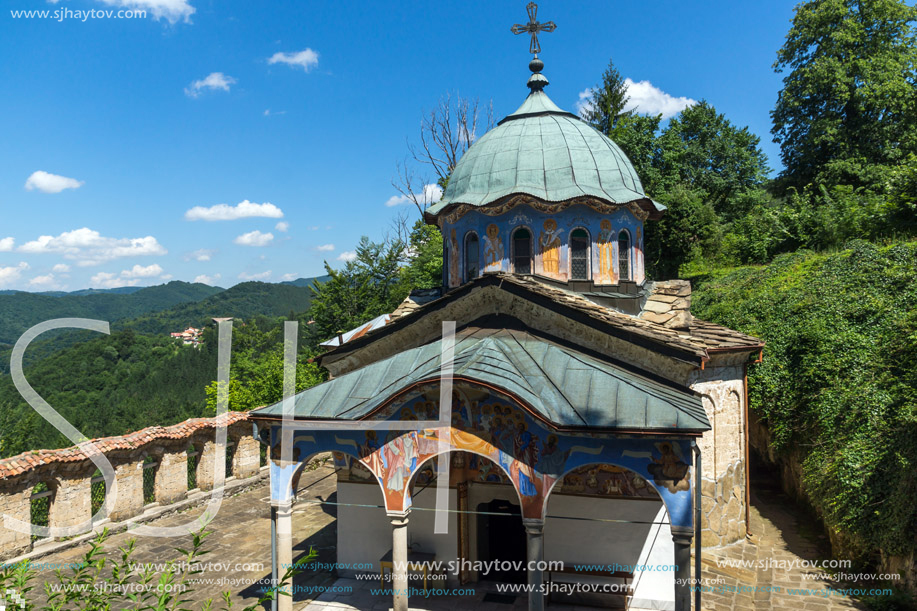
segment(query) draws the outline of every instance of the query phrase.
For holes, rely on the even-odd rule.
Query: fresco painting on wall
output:
[[[642,221],[630,209],[623,207],[611,210],[603,217],[582,213],[589,207],[577,204],[560,211],[541,211],[538,206],[520,205],[507,209],[501,214],[496,214],[497,209],[486,211],[471,210],[460,216],[448,218],[443,227],[444,236],[448,236],[449,249],[457,248],[461,240],[471,231],[483,236],[483,272],[510,271],[509,254],[502,237],[525,220],[525,225],[536,229],[535,273],[561,281],[568,280],[568,258],[566,248],[570,232],[560,227],[581,227],[590,236],[594,236],[590,249],[590,269],[595,270],[592,279],[596,284],[617,284],[619,279],[617,271],[617,232],[623,229],[637,238],[631,247],[634,264],[629,272],[638,283],[643,281],[642,250]],[[452,259],[450,251],[450,286],[452,286]],[[454,278],[459,282],[457,258]]]
[[[451,287],[458,286],[461,282],[459,271],[460,265],[459,261],[460,257],[460,252],[455,228],[453,228],[450,233],[449,244],[449,257],[448,261],[449,265],[449,286]]]
[[[320,451],[337,451],[336,464],[348,481],[378,481],[389,510],[405,510],[411,507],[411,477],[423,470],[416,482],[433,481],[432,458],[443,452],[463,452],[467,454],[460,467],[450,466],[457,480],[501,484],[511,483],[519,494],[523,516],[537,518],[544,516],[545,502],[553,488],[562,493],[663,499],[674,523],[691,524],[690,469],[684,458],[690,454],[685,441],[618,437],[609,445],[606,435],[595,433],[566,433],[554,431],[512,399],[490,389],[468,382],[457,382],[452,391],[452,425],[443,429],[447,436],[441,446],[436,429],[378,431],[374,430],[317,431],[313,435],[297,435],[294,444],[303,461]],[[417,385],[374,413],[373,419],[397,421],[435,420],[439,412],[437,383]],[[286,472],[272,462],[272,475],[277,467],[278,491]],[[459,467],[467,473],[453,471]]]
[[[544,220],[539,242],[541,249],[542,272],[547,276],[556,277],[560,277],[560,263],[561,241],[560,236],[564,230],[558,228],[555,220],[551,218]]]
[[[613,284],[617,283],[617,276],[614,270],[614,260],[615,240],[611,222],[607,219],[602,219],[600,223],[600,231],[597,237],[597,247],[599,260],[598,269],[598,282]]]
[[[500,271],[504,254],[504,250],[502,240],[499,234],[499,227],[492,223],[487,226],[484,242],[484,271]]]

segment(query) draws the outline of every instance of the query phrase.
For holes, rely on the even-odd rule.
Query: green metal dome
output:
[[[653,216],[657,216],[665,208],[648,199],[633,165],[618,145],[575,115],[560,109],[542,90],[548,81],[542,74],[533,74],[529,82],[532,91],[518,110],[508,116],[471,146],[456,165],[442,199],[427,210],[428,218],[434,218],[460,204],[476,207],[484,206],[514,194],[527,194],[547,202],[561,202],[589,195],[612,205],[634,202]]]

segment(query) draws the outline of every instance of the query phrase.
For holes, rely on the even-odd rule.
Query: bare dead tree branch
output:
[[[462,156],[474,142],[478,136],[479,125],[484,123],[483,132],[489,130],[494,124],[492,101],[483,110],[477,99],[471,100],[458,94],[448,93],[442,97],[433,109],[425,113],[421,121],[419,146],[408,142],[409,157],[397,165],[397,172],[392,184],[402,196],[415,205],[422,216],[426,208],[434,202]],[[435,183],[430,181],[427,174],[418,173],[412,166],[431,168],[436,178]]]

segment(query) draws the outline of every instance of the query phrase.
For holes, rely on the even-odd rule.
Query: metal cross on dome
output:
[[[552,32],[556,29],[556,25],[552,20],[541,24],[537,20],[537,4],[531,1],[526,7],[529,17],[529,22],[525,24],[516,24],[512,26],[511,31],[515,34],[530,33],[531,37],[530,52],[536,56],[542,50],[538,41],[538,32]]]

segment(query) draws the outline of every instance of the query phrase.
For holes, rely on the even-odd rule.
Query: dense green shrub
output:
[[[917,511],[913,508],[917,492],[917,241],[883,247],[857,240],[842,251],[829,254],[801,252],[779,256],[768,266],[726,269],[696,278],[692,312],[696,315],[760,337],[767,341],[763,362],[749,369],[750,406],[763,417],[772,433],[777,454],[793,450],[803,453],[803,482],[809,498],[829,526],[850,535],[868,551],[878,549],[894,554],[917,550]]]

